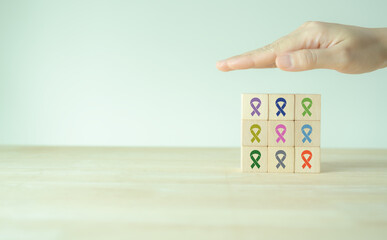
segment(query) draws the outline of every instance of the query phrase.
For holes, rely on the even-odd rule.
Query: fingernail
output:
[[[221,60],[217,61],[217,66],[222,66],[225,62],[225,60]]]
[[[216,65],[217,68],[222,71],[227,71],[228,69],[226,62],[226,60],[221,60],[217,62]]]
[[[278,57],[278,65],[279,65],[278,67],[282,68],[286,68],[288,69],[293,67],[293,61],[290,55],[288,54],[286,55],[285,55]]]

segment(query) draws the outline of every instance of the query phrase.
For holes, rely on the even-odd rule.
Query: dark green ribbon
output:
[[[254,166],[258,166],[257,167],[259,170],[260,166],[258,162],[261,157],[261,155],[260,151],[256,150],[253,150],[252,152],[251,150],[250,157],[253,162],[251,166],[251,168],[254,168]],[[255,159],[253,155],[256,154],[258,155]]]

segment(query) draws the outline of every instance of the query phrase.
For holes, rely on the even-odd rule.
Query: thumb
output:
[[[282,70],[289,71],[302,71],[321,68],[330,69],[335,69],[337,66],[337,61],[334,53],[332,49],[328,48],[329,49],[304,49],[296,51],[290,52],[280,55],[276,59],[276,66]]]

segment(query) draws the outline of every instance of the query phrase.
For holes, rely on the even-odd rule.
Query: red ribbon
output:
[[[301,156],[305,163],[302,166],[302,168],[306,168],[304,167],[308,166],[310,170],[311,166],[312,167],[310,163],[309,163],[312,158],[312,153],[308,150],[304,150],[301,154]],[[306,160],[305,155],[309,155],[307,159]]]

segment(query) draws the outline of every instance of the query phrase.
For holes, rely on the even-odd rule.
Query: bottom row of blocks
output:
[[[241,153],[241,165],[243,172],[249,172],[290,173],[320,173],[320,147],[247,147],[243,146]]]

